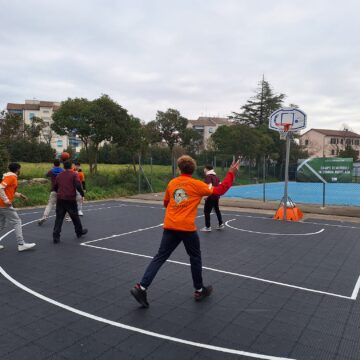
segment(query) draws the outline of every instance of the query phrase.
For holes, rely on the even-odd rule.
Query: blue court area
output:
[[[237,186],[231,188],[224,197],[231,198],[238,198],[263,200],[265,195],[265,200],[272,200],[276,201],[282,198],[284,191],[284,182],[279,182],[273,183],[260,184]],[[337,205],[360,206],[360,184],[354,183],[327,183],[325,186],[325,205]],[[294,182],[289,182],[289,195],[294,202],[298,203],[319,204],[323,204],[323,183]]]

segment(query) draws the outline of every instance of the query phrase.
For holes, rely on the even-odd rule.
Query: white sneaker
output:
[[[216,227],[216,230],[221,230],[225,228],[225,225],[223,224],[219,225]]]
[[[0,245],[0,250],[4,249],[4,246],[2,245]]]
[[[84,216],[84,214],[82,210],[79,210],[78,213],[79,216]]]
[[[72,221],[70,217],[71,216],[66,216],[65,219],[66,222],[71,222]]]
[[[211,227],[204,227],[199,230],[202,232],[211,232],[212,231]]]
[[[35,247],[36,244],[34,243],[25,243],[21,245],[18,245],[18,250],[19,252],[28,250],[34,247]]]

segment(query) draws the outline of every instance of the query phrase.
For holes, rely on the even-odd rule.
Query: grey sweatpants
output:
[[[49,197],[48,203],[45,209],[43,216],[43,218],[48,218],[51,210],[56,206],[57,198],[57,194],[55,191],[51,191]],[[81,200],[82,198],[79,192],[77,190],[76,193],[76,198],[79,212],[80,211],[82,211],[82,207],[83,205]]]
[[[16,210],[11,206],[11,207],[4,208],[0,207],[0,231],[2,231],[5,227],[6,223],[8,223],[13,227],[14,227],[16,239],[17,239],[17,243],[20,245],[24,243],[23,235],[22,230],[22,223],[20,218]]]

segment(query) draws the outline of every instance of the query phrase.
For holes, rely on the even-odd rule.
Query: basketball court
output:
[[[360,332],[359,326],[360,308],[358,299],[360,267],[360,224],[308,219],[298,223],[275,221],[265,215],[240,213],[223,209],[223,215],[226,226],[224,230],[200,234],[203,259],[203,275],[205,284],[212,284],[214,288],[212,296],[200,303],[194,302],[189,260],[184,248],[180,245],[159,272],[148,292],[149,309],[140,308],[128,291],[140,278],[160,243],[164,210],[161,205],[115,201],[86,203],[82,220],[89,233],[79,241],[74,234],[72,223],[64,223],[61,241],[57,246],[52,243],[53,217],[41,227],[36,224],[42,213],[42,209],[20,211],[24,227],[25,240],[37,243],[36,250],[23,253],[16,252],[16,242],[12,232],[0,235],[5,249],[0,252],[0,359],[34,359],[318,359],[358,359]],[[197,226],[202,228],[204,220],[199,210]]]

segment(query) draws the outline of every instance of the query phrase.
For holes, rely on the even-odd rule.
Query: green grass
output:
[[[86,188],[87,186],[86,200],[97,200],[113,198],[136,194],[138,193],[138,173],[134,174],[133,165],[98,164],[98,175],[90,176],[89,165],[85,164],[81,166],[85,174]],[[18,191],[23,193],[30,198],[28,201],[16,199],[17,205],[23,207],[27,206],[44,205],[47,203],[50,189],[50,182],[47,184],[32,184],[20,185]],[[144,165],[143,169],[155,192],[160,192],[165,190],[168,182],[172,179],[171,172],[171,166],[153,165],[152,170],[150,165]],[[49,169],[52,167],[52,163],[21,163],[21,170],[20,179],[44,178]],[[235,185],[252,183],[249,180],[249,175],[246,169],[241,169],[235,181]],[[141,188],[141,192],[145,193],[150,191],[146,181],[142,175]],[[218,167],[215,171],[222,180],[227,172]],[[193,176],[203,180],[202,169],[198,169]]]

